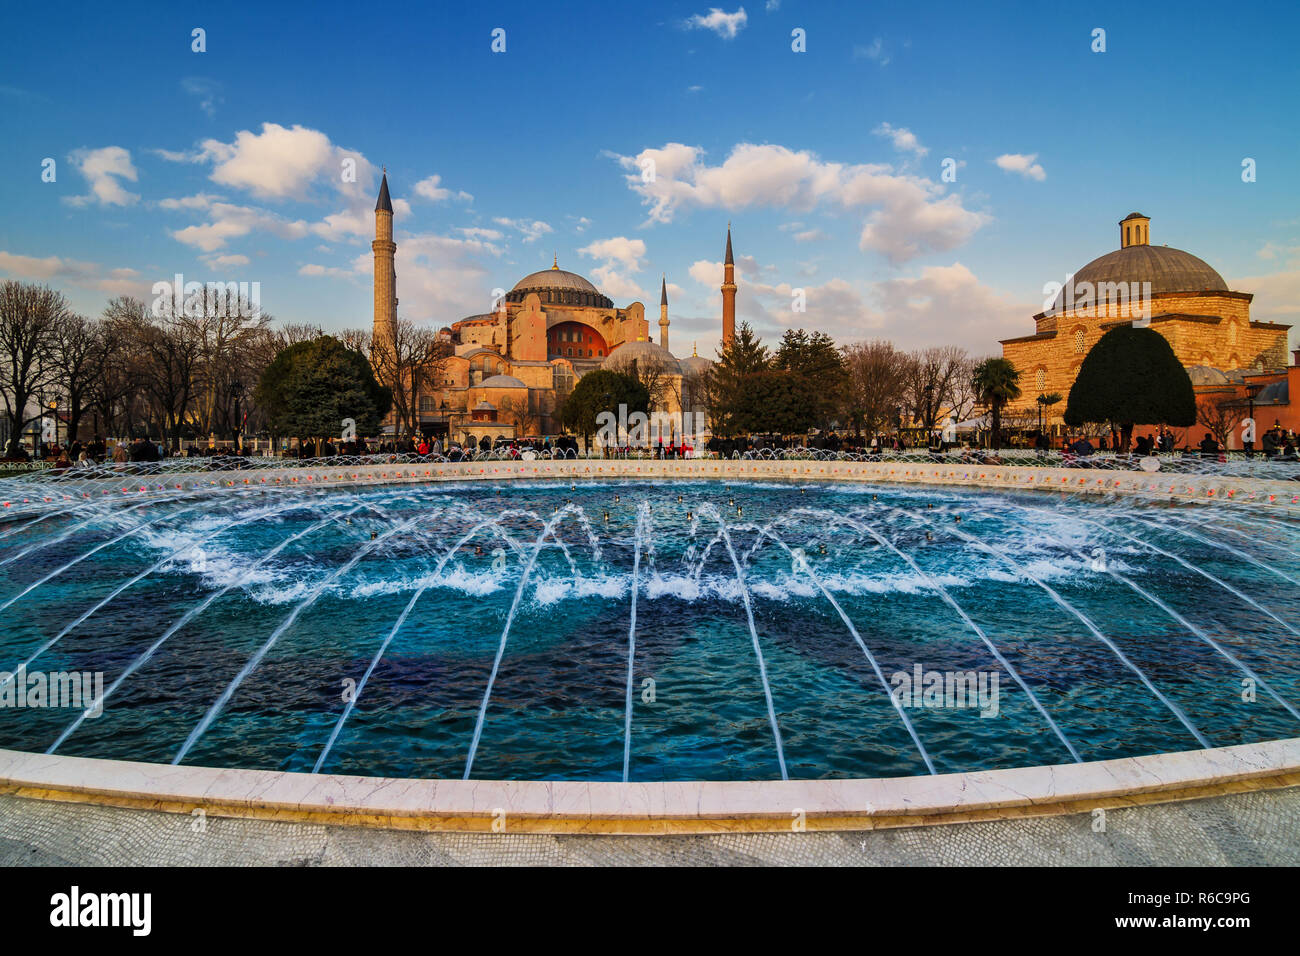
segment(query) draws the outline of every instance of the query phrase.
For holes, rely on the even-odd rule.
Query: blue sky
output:
[[[741,4],[496,3],[467,8],[417,3],[20,5],[7,9],[0,39],[0,275],[51,283],[89,315],[118,293],[149,299],[152,284],[182,271],[187,279],[260,281],[262,305],[278,319],[340,328],[371,323],[369,248],[379,167],[386,163],[397,208],[398,289],[403,317],[440,326],[490,307],[492,291],[552,262],[588,276],[621,305],[639,298],[655,313],[660,273],[669,279],[674,352],[712,354],[718,340],[720,260],[729,219],[741,272],[738,311],[770,338],[789,325],[825,329],[843,341],[886,336],[905,346],[958,343],[981,355],[997,352],[997,338],[1029,333],[1046,284],[1119,245],[1117,221],[1134,209],[1152,217],[1152,241],[1190,250],[1217,267],[1233,288],[1256,293],[1255,318],[1300,321],[1299,13],[1293,4],[821,4],[761,1]],[[1258,180],[1242,183],[1241,161],[1255,159]],[[194,27],[206,30],[206,52],[191,51]],[[41,181],[44,158],[56,160],[56,181]],[[1094,28],[1105,29],[1106,52],[1092,52]],[[794,289],[804,289],[807,313],[791,310]],[[793,29],[805,31],[806,53],[791,50]],[[505,29],[505,53],[490,50],[496,27]],[[941,180],[944,159],[956,164],[956,182]],[[342,180],[345,159],[356,161],[356,182]]]

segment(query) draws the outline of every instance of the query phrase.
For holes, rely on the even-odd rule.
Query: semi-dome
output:
[[[612,300],[602,294],[591,282],[581,275],[560,269],[557,264],[549,269],[535,272],[520,279],[506,296],[508,302],[521,302],[530,293],[537,293],[543,303],[613,308]]]
[[[1109,253],[1091,261],[1073,274],[1076,293],[1081,282],[1100,283],[1126,283],[1150,283],[1151,294],[1221,292],[1228,291],[1228,286],[1217,271],[1195,255],[1172,247],[1135,244]],[[1053,312],[1065,310],[1065,290],[1057,296]]]
[[[509,375],[501,374],[497,374],[485,379],[475,387],[484,388],[527,388],[527,386],[519,379]]]
[[[611,370],[624,370],[635,360],[641,369],[654,369],[668,375],[679,375],[683,373],[680,363],[669,351],[650,341],[631,341],[617,347],[602,361],[602,367]]]

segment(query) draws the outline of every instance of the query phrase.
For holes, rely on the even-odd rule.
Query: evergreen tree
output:
[[[360,436],[378,434],[383,418],[393,406],[390,389],[379,384],[367,358],[329,335],[301,342],[280,351],[262,375],[254,399],[266,414],[268,425],[273,434],[301,439],[339,436],[345,428],[344,421],[351,419],[355,424],[355,433]]]
[[[1165,338],[1156,330],[1124,324],[1107,331],[1084,359],[1068,398],[1064,418],[1067,424],[1077,427],[1087,423],[1105,423],[1121,432],[1121,447],[1127,449],[1134,425],[1167,425],[1183,428],[1195,424],[1197,416],[1195,395],[1190,378]]]

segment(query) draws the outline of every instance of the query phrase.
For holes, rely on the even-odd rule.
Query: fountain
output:
[[[995,487],[937,483],[934,472],[901,484],[842,474],[749,474],[731,462],[722,487],[702,470],[666,479],[632,471],[598,475],[576,469],[514,482],[474,462],[453,482],[397,465],[370,484],[339,468],[272,481],[234,478],[107,487],[8,484],[2,494],[18,506],[0,514],[0,606],[9,620],[0,642],[0,700],[23,673],[99,672],[107,685],[98,701],[74,708],[0,706],[0,749],[247,769],[473,780],[675,781],[903,777],[1093,761],[1295,737],[1300,715],[1300,524],[1291,514],[1216,500],[1171,504],[1155,481],[1132,491],[1067,474],[1047,493],[1007,479]],[[1006,680],[995,715],[950,702],[923,706],[898,688],[909,674],[996,675]]]

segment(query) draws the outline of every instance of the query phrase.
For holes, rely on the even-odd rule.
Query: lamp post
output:
[[[58,407],[58,398],[56,395],[50,402],[48,406],[52,414],[54,433],[54,441],[53,443],[56,450],[59,446],[59,430]]]
[[[239,455],[241,449],[240,418],[240,404],[242,385],[237,379],[229,384],[229,392],[233,400],[234,406],[233,434],[234,442],[234,454]]]

